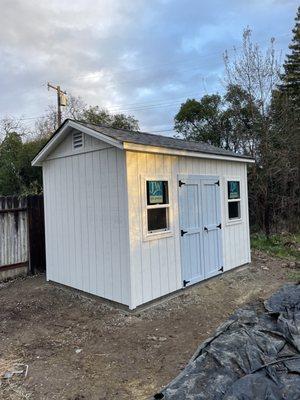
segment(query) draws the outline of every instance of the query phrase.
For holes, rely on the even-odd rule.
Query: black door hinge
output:
[[[224,267],[222,267],[224,266],[220,267],[218,271],[224,272]]]
[[[220,181],[218,180],[218,181],[214,183],[219,186],[220,186]]]
[[[183,286],[186,287],[186,285],[191,281],[184,280],[183,282]]]
[[[222,229],[222,225],[221,222],[218,226],[217,224],[217,228]]]
[[[188,231],[181,230],[181,236],[184,236]]]
[[[182,187],[180,186],[185,185],[185,183],[180,180],[179,181],[179,187]]]

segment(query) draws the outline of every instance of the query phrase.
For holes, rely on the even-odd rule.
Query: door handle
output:
[[[188,231],[181,230],[181,236],[184,236]]]

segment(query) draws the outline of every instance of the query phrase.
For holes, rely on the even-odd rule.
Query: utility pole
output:
[[[59,128],[62,122],[62,115],[61,108],[62,106],[66,106],[67,104],[66,92],[61,90],[60,86],[58,84],[57,86],[53,85],[48,82],[48,85],[47,83],[48,90],[51,88],[57,91],[57,127]]]

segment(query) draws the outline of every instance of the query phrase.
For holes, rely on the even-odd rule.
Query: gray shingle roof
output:
[[[132,131],[121,129],[119,129],[82,122],[78,121],[74,121],[86,127],[108,136],[122,143],[126,142],[144,145],[154,146],[187,151],[198,152],[216,155],[222,155],[231,157],[246,158],[252,159],[250,157],[245,156],[214,146],[210,145],[204,142],[200,142],[188,141],[181,139],[137,131]]]

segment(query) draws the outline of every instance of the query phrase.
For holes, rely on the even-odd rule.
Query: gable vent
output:
[[[74,132],[73,135],[73,148],[76,149],[82,147],[83,147],[83,136],[82,132]]]

